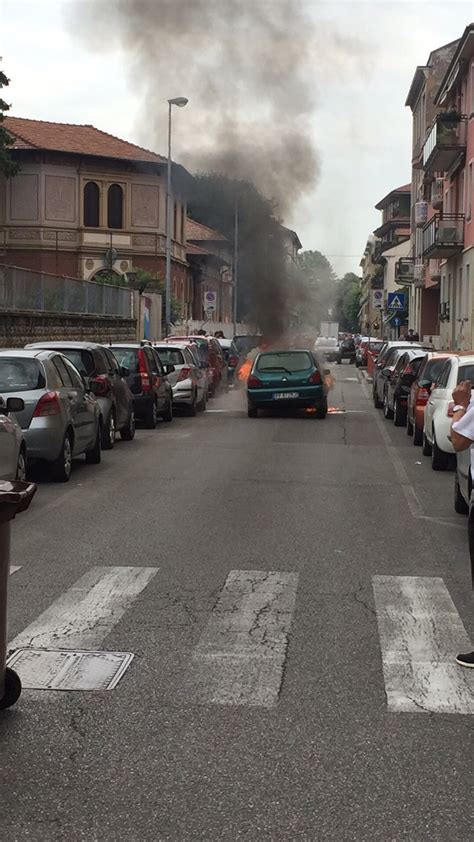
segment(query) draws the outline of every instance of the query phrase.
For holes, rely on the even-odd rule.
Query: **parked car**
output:
[[[464,380],[471,380],[474,384],[474,354],[461,354],[448,357],[444,363],[435,385],[431,380],[420,381],[420,385],[429,391],[429,397],[425,410],[423,436],[423,454],[430,457],[433,470],[445,470],[455,463],[454,455],[455,451],[450,440],[450,435],[454,403],[452,397],[453,390],[458,383]]]
[[[207,400],[207,380],[205,370],[200,368],[198,358],[194,356],[190,345],[174,343],[156,343],[154,348],[164,366],[171,366],[171,372],[167,375],[172,391],[172,400],[175,407],[186,409],[191,416],[195,416],[198,410],[205,410]]]
[[[224,355],[218,340],[213,337],[195,336],[182,336],[178,337],[172,336],[166,340],[173,343],[192,342],[197,346],[200,357],[203,364],[207,368],[208,382],[208,391],[209,395],[214,395],[221,387],[227,389],[228,385],[227,380],[227,365],[224,358]]]
[[[317,337],[314,347],[314,351],[318,354],[321,354],[329,362],[335,362],[338,357],[338,342],[336,338],[332,337]]]
[[[123,439],[129,441],[133,439],[135,434],[135,422],[133,408],[133,397],[125,380],[116,359],[110,349],[100,344],[89,342],[57,342],[34,343],[24,347],[28,349],[52,349],[64,354],[76,367],[99,402],[102,419],[102,449],[113,449],[117,430]]]
[[[258,417],[258,410],[278,407],[299,409],[306,408],[315,409],[315,417],[323,419],[327,415],[327,390],[324,380],[324,371],[320,369],[315,354],[309,351],[297,350],[273,351],[261,352],[254,362],[247,383],[248,416],[252,418]]]
[[[25,480],[26,476],[27,455],[26,446],[20,425],[15,417],[15,413],[23,411],[25,402],[20,398],[8,396],[9,388],[2,392],[6,397],[0,395],[0,480]],[[0,390],[4,384],[0,370]]]
[[[239,362],[239,352],[233,340],[223,338],[219,338],[218,341],[221,347],[227,364],[228,378],[228,383],[231,384],[234,382],[235,375]]]
[[[336,363],[341,366],[343,359],[348,359],[351,364],[355,363],[356,356],[356,352],[354,340],[351,338],[345,338],[340,342],[336,356]]]
[[[59,482],[69,481],[73,458],[85,453],[87,463],[98,464],[101,460],[102,417],[98,401],[93,396],[80,373],[68,359],[56,351],[35,349],[25,350],[0,350],[0,394],[18,398],[23,401],[23,409],[15,414],[21,426],[29,461],[40,460],[48,463],[52,478]]]
[[[471,447],[456,453],[456,466],[454,486],[454,507],[456,512],[460,514],[469,514],[472,486],[471,461]]]
[[[368,355],[369,351],[375,356],[379,353],[383,345],[383,341],[364,337],[356,349],[356,358],[355,363],[357,367],[363,367],[367,366]]]
[[[124,374],[125,379],[133,397],[133,410],[135,418],[143,421],[146,429],[155,429],[159,417],[168,422],[173,421],[173,402],[171,386],[166,375],[174,370],[172,366],[163,366],[162,362],[152,346],[147,343],[135,343],[112,344],[110,348]]]
[[[415,349],[409,349],[401,352],[394,368],[387,378],[387,387],[384,396],[384,405],[383,409],[385,418],[393,418],[395,426],[406,426],[408,396],[412,384],[425,357],[425,352]]]
[[[400,355],[398,351],[404,351],[411,348],[420,348],[426,351],[434,350],[432,344],[409,342],[396,340],[384,343],[377,357],[373,373],[373,386],[372,390],[374,406],[377,408],[383,408],[384,394],[386,386],[386,375],[383,374],[384,369],[389,369],[392,371],[397,360]]]
[[[427,352],[410,389],[407,406],[407,435],[413,436],[413,444],[417,446],[421,446],[423,439],[424,416],[425,408],[429,398],[429,391],[420,385],[420,381],[427,380],[432,383],[436,383],[439,374],[449,354],[436,352]]]

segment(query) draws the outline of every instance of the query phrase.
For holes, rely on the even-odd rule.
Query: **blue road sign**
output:
[[[397,317],[393,319],[393,323],[396,327],[400,326],[401,322],[401,320]]]
[[[387,308],[393,310],[405,310],[406,306],[406,293],[394,292],[392,293],[388,293],[387,300]]]

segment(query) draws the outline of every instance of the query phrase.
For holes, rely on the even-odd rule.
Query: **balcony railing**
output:
[[[425,171],[436,172],[447,172],[466,148],[466,117],[459,114],[442,114],[437,116],[425,143],[423,149],[423,167]]]
[[[464,245],[464,215],[460,214],[445,214],[442,218],[438,215],[433,216],[423,229],[423,257],[432,259],[435,258],[447,258],[457,253],[463,249]]]

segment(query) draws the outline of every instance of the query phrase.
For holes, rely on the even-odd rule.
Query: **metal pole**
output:
[[[235,209],[234,234],[234,249],[233,272],[233,325],[234,337],[237,332],[237,302],[238,280],[238,227],[239,223],[238,214],[238,203],[236,198]]]
[[[168,336],[170,332],[171,316],[171,203],[171,113],[172,105],[170,101],[169,105],[168,126],[168,149],[167,172],[166,212],[166,272],[165,295],[165,320],[166,324],[165,331],[165,335]]]

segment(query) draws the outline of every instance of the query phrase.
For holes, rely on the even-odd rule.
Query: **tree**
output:
[[[338,285],[338,292],[336,304],[336,315],[342,329],[354,332],[359,329],[359,322],[358,315],[360,307],[360,299],[361,295],[360,288],[360,278],[353,273],[346,273],[340,281]]]
[[[319,328],[320,323],[331,318],[330,310],[334,310],[338,288],[338,283],[336,275],[328,259],[319,251],[308,250],[299,254],[299,263],[307,298],[306,321],[315,327]]]
[[[13,139],[3,125],[6,112],[10,110],[10,105],[0,97],[0,174],[8,178],[15,175],[18,171],[18,165],[13,160],[11,156],[10,147],[13,143]],[[0,89],[8,86],[10,81],[4,73],[0,70]]]

